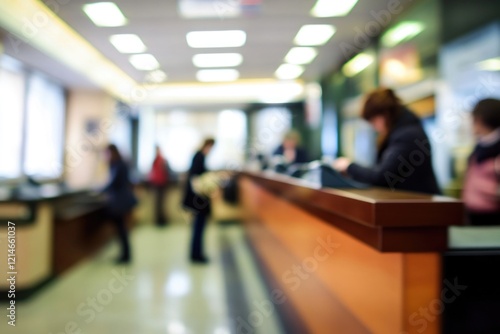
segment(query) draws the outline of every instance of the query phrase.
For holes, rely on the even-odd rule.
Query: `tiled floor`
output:
[[[186,259],[190,235],[190,225],[180,223],[161,229],[150,226],[135,228],[132,237],[134,260],[130,266],[117,266],[112,263],[118,251],[116,243],[112,243],[96,257],[80,264],[52,283],[30,300],[17,304],[17,324],[15,328],[7,325],[6,317],[0,322],[0,333],[39,334],[154,334],[160,333],[183,334],[216,334],[247,333],[278,334],[282,332],[276,312],[269,310],[263,313],[258,307],[268,298],[251,254],[244,240],[242,228],[237,225],[223,226],[213,223],[209,225],[206,235],[206,249],[211,261],[208,265],[193,265]],[[252,314],[260,316],[259,322],[249,320]]]

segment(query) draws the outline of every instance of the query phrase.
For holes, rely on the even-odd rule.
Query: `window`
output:
[[[118,104],[116,117],[110,130],[109,137],[109,141],[117,146],[123,158],[127,161],[131,161],[132,157],[132,128],[130,115],[128,107],[120,104]]]
[[[215,135],[216,144],[214,147],[213,151],[207,158],[207,167],[210,169],[228,169],[233,170],[242,166],[245,158],[245,148],[247,136],[247,119],[245,113],[240,110],[224,110],[217,114],[217,131]]]
[[[178,110],[166,111],[142,110],[139,114],[139,167],[141,174],[147,175],[153,162],[155,145],[159,145],[164,155],[169,162],[171,169],[176,172],[184,172],[189,169],[193,155],[200,146],[205,137],[214,137],[216,141],[213,151],[207,158],[206,164],[208,169],[218,169],[235,168],[243,164],[247,131],[247,119],[245,113],[239,110],[209,111],[192,111]]]
[[[34,74],[29,78],[28,89],[26,119],[26,142],[24,164],[24,170],[25,174],[37,179],[55,179],[61,177],[63,170],[63,154],[65,102],[64,92],[63,88],[58,85],[39,75]]]
[[[0,165],[0,179],[12,179],[21,177],[22,173],[21,169],[22,141],[23,136],[24,102],[25,80],[23,74],[20,70],[16,70],[15,64],[10,64],[6,58],[2,58],[0,65],[0,159],[2,162]]]
[[[292,119],[290,111],[286,108],[278,107],[270,107],[261,110],[255,114],[252,120],[252,128],[255,130],[251,137],[250,150],[253,155],[257,153],[270,156],[281,143],[286,132],[290,130],[292,125],[291,119]]]

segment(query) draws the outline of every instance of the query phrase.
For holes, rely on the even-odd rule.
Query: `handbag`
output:
[[[191,182],[191,186],[193,190],[197,195],[205,197],[209,197],[213,196],[215,192],[219,190],[222,180],[222,176],[219,172],[209,171],[211,172],[206,172],[200,175],[196,175],[192,176],[190,182]]]

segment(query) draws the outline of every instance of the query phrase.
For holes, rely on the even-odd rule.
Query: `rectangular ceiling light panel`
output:
[[[312,9],[310,13],[312,16],[319,17],[339,17],[348,15],[354,7],[357,4],[358,0],[317,0],[316,4]]]
[[[96,26],[103,27],[114,27],[123,26],[127,24],[127,18],[123,14],[116,4],[112,2],[100,2],[96,3],[85,4],[82,9],[89,18]]]
[[[137,69],[140,70],[151,71],[159,68],[160,66],[159,62],[157,60],[153,55],[149,54],[137,54],[139,55],[134,55],[130,56],[129,60],[132,65]]]
[[[145,52],[147,48],[143,42],[140,37],[134,34],[119,34],[110,36],[110,41],[117,50],[122,53],[140,53]]]
[[[210,54],[198,54],[194,55],[192,59],[193,63],[196,67],[202,68],[225,67],[233,67],[238,66],[242,63],[243,59],[242,55],[238,53],[214,53]]]
[[[360,53],[351,60],[344,65],[342,69],[343,73],[348,77],[352,77],[356,75],[361,72],[369,66],[374,62],[374,57],[371,55],[364,53]]]
[[[240,47],[244,45],[246,41],[246,32],[239,30],[228,30],[226,31],[195,31],[187,33],[186,38],[188,45],[193,48],[210,48],[233,47]]]
[[[282,64],[277,70],[275,73],[276,77],[283,80],[289,80],[298,78],[304,72],[304,68],[302,66],[290,64]]]
[[[288,53],[285,57],[285,62],[289,63],[290,64],[298,64],[296,65],[308,64],[312,62],[318,54],[316,49],[311,47],[293,47]]]
[[[317,46],[326,44],[336,32],[336,28],[334,26],[325,24],[314,24],[310,25],[305,25],[301,27],[294,40],[294,44],[301,46]]]
[[[232,18],[239,17],[241,14],[240,0],[220,1],[222,0],[178,0],[178,12],[181,17],[189,19],[206,18]]]
[[[425,29],[425,25],[423,23],[414,21],[403,21],[387,31],[382,37],[381,40],[382,44],[387,47],[393,47],[399,44],[410,40],[420,34]]]

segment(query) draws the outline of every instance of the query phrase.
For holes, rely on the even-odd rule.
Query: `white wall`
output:
[[[76,90],[69,93],[68,97],[67,118],[65,152],[65,180],[70,187],[79,188],[86,188],[99,185],[105,182],[107,177],[107,167],[105,163],[103,150],[108,143],[110,135],[117,123],[116,117],[114,113],[116,103],[114,99],[108,95],[102,92],[92,91],[84,91]]]

